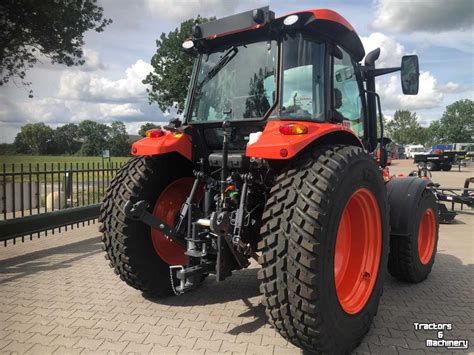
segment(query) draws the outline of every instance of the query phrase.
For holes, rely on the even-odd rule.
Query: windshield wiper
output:
[[[207,74],[207,75],[198,85],[197,91],[199,92],[202,87],[209,81],[226,65],[235,57],[238,52],[239,51],[237,47],[233,46],[230,50],[228,50]]]

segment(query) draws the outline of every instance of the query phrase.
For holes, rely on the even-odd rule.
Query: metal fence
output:
[[[26,237],[31,239],[35,236],[47,235],[49,231],[54,234],[55,230],[60,232],[65,229],[94,222],[98,215],[99,204],[109,183],[123,163],[119,162],[109,162],[101,163],[91,162],[93,163],[1,164],[0,169],[0,239],[7,246],[7,241],[12,240],[15,244],[17,237],[24,241]]]

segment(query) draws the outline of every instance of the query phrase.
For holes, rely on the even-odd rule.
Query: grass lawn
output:
[[[62,168],[65,163],[68,167],[72,163],[74,168],[78,163],[80,165],[89,163],[91,167],[93,162],[95,166],[102,163],[102,157],[69,156],[44,156],[22,155],[0,155],[0,165],[7,164],[7,171],[11,171],[11,165],[13,164],[18,165],[23,164],[26,169],[31,162],[32,167],[36,167],[38,163],[40,166],[40,171],[44,170],[44,164],[47,164],[47,168],[50,169],[52,163],[56,169],[58,162]],[[110,161],[113,163],[124,163],[131,157],[111,157]],[[3,171],[3,167],[0,167],[0,171]],[[109,160],[105,160],[106,165]]]
[[[80,180],[99,179],[108,178],[110,173],[102,171],[102,157],[66,156],[50,156],[6,155],[0,155],[0,171],[1,181],[28,181],[29,178],[44,181],[56,181],[63,178],[64,171],[70,170],[75,171],[84,171],[84,174],[79,172],[74,173],[74,179]],[[104,168],[114,171],[131,158],[129,157],[112,157],[108,166],[109,160],[105,160]],[[22,171],[27,173],[30,171],[34,174],[28,178],[28,174],[24,174],[24,180],[21,180],[21,176],[18,173]],[[16,175],[10,175],[13,171]],[[48,172],[46,175],[41,172]],[[56,173],[51,174],[52,170]],[[40,172],[39,176],[36,172]]]

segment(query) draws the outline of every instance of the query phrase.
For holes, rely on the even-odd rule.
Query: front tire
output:
[[[271,324],[288,340],[306,350],[333,353],[345,353],[355,348],[367,331],[377,310],[385,276],[388,253],[388,219],[385,186],[377,165],[361,148],[349,146],[315,148],[310,156],[299,159],[278,176],[276,185],[272,189],[263,218],[261,250],[261,260],[262,268],[259,273],[266,311]]]
[[[414,222],[410,227],[408,235],[404,236],[393,235],[390,239],[390,250],[388,266],[389,273],[394,277],[402,281],[413,283],[418,283],[426,279],[430,273],[435,260],[436,255],[439,231],[438,210],[436,199],[431,191],[425,189],[413,211],[415,215]]]

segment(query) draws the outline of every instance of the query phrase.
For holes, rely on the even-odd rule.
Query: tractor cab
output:
[[[201,148],[193,151],[193,161],[206,160],[209,154],[217,150],[222,150],[223,133],[222,122],[227,121],[231,127],[229,146],[230,150],[245,151],[247,156],[268,159],[290,159],[316,139],[329,134],[326,138],[347,141],[373,152],[379,144],[381,137],[377,137],[377,115],[374,76],[399,70],[402,68],[375,69],[375,62],[379,52],[368,54],[365,65],[359,63],[366,56],[361,40],[349,22],[336,12],[324,9],[297,12],[277,18],[268,6],[195,26],[192,37],[183,43],[184,50],[196,56],[184,113],[184,125],[193,127],[192,141]],[[417,94],[418,66],[416,56],[409,56],[411,66],[403,66],[404,76],[412,86],[407,85],[407,94]]]

